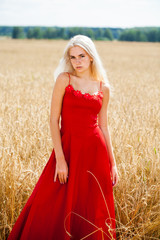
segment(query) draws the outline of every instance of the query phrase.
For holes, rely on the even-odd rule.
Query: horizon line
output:
[[[17,24],[13,25],[1,25],[0,23],[0,27],[49,27],[64,28],[106,28],[119,29],[134,28],[160,28],[160,24],[159,26],[152,25],[154,26],[134,26],[126,27],[122,27],[116,26],[118,27],[111,27],[107,26],[109,27],[105,26],[107,27],[103,26],[63,26],[51,25],[53,26],[49,25],[15,25]]]

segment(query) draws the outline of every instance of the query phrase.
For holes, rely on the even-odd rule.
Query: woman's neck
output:
[[[80,72],[76,72],[75,70],[74,75],[79,78],[84,79],[87,81],[94,81],[91,73],[91,70],[86,70],[88,71]]]

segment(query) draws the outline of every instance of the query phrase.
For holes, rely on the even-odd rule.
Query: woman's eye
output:
[[[70,56],[70,59],[77,59],[73,56]],[[86,56],[84,55],[80,55],[81,58],[84,58]]]

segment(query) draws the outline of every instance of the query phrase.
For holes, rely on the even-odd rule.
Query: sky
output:
[[[156,26],[160,26],[160,0],[0,0],[0,26],[53,26],[68,27],[73,26],[84,27],[109,27],[118,28],[116,27],[124,28],[133,27]]]

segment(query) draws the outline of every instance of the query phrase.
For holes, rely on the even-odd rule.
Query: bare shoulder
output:
[[[106,83],[102,82],[102,89],[103,95],[106,100],[109,100],[110,94],[110,89],[108,85]]]
[[[54,119],[56,119],[56,121],[59,121],[60,116],[61,112],[63,97],[65,93],[65,89],[68,84],[69,80],[69,77],[67,73],[65,72],[61,72],[56,79],[55,83],[54,84],[52,95],[51,104],[51,112],[50,116],[51,122]]]
[[[62,87],[63,88],[64,88],[68,85],[69,81],[69,77],[67,72],[63,72],[59,74],[56,80],[55,84]]]

